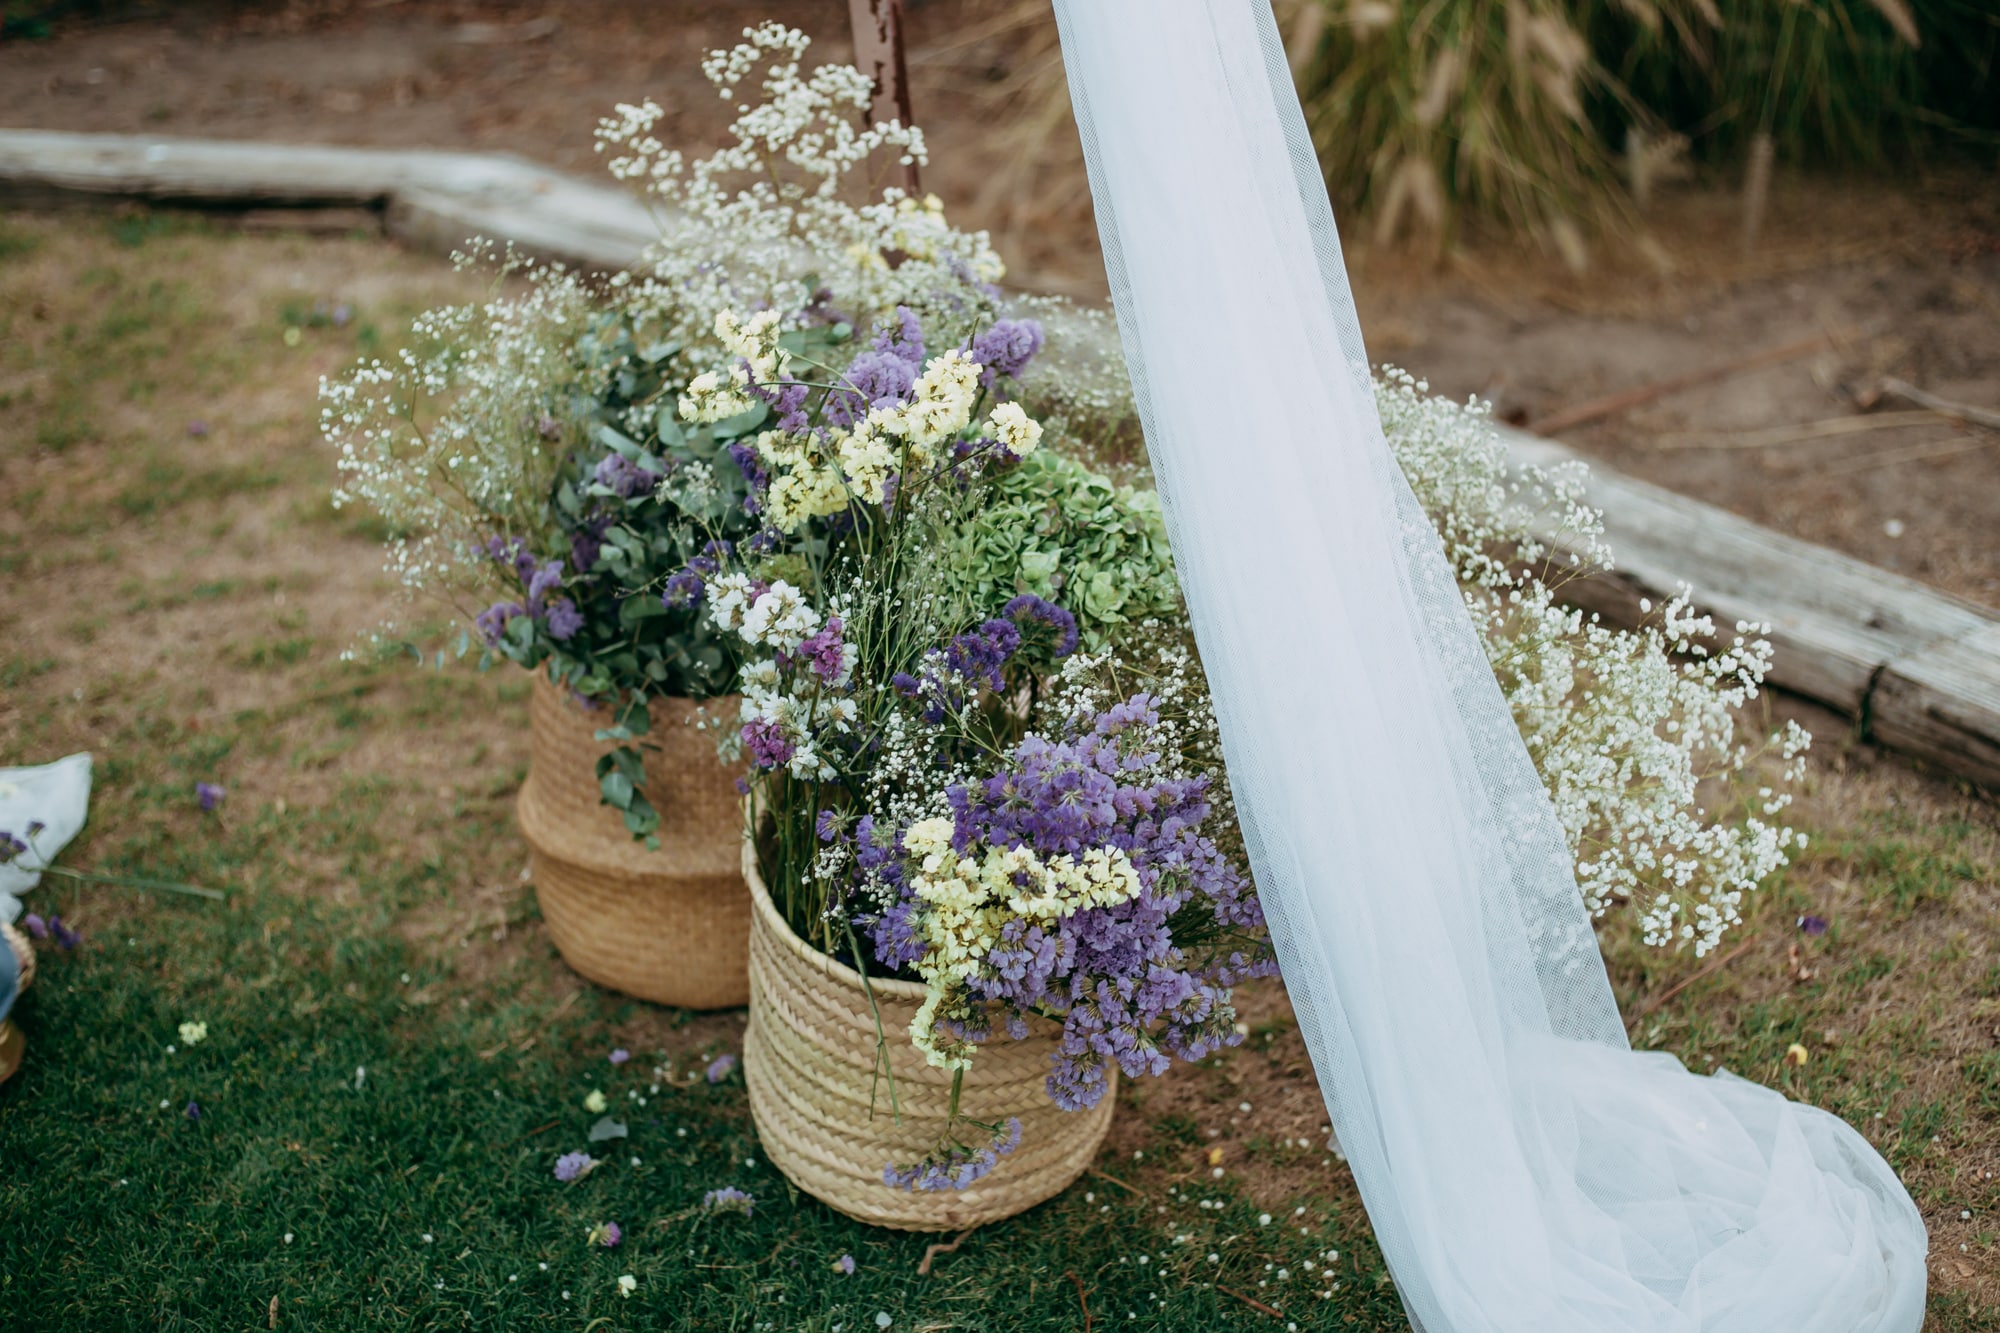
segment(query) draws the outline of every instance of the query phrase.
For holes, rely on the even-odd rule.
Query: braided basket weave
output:
[[[0,948],[8,948],[14,953],[18,968],[17,997],[28,989],[34,978],[36,970],[36,954],[28,938],[11,925],[0,923]],[[25,1037],[10,1018],[0,1020],[0,1082],[5,1082],[18,1069],[26,1049]]]
[[[29,989],[35,977],[37,968],[36,954],[29,939],[11,924],[0,924],[0,943],[12,950],[16,957],[18,972],[17,996]]]
[[[570,701],[538,672],[530,704],[532,770],[517,799],[517,817],[531,852],[531,870],[544,920],[559,951],[575,971],[608,988],[661,1004],[700,1009],[739,1007],[749,998],[744,962],[752,908],[739,868],[743,819],[735,772],[717,763],[711,734],[689,724],[701,705],[679,698],[652,702],[652,725],[644,740],[660,748],[644,750],[645,794],[660,815],[658,852],[631,838],[621,813],[601,802],[595,764],[613,745],[593,737],[610,719]],[[733,699],[709,702],[711,715],[733,714]]]
[[[980,1049],[963,1082],[961,1113],[990,1124],[1014,1115],[1022,1121],[1022,1143],[984,1177],[963,1191],[920,1192],[891,1187],[882,1180],[884,1164],[912,1162],[930,1150],[945,1125],[952,1075],[929,1065],[908,1038],[909,1025],[923,1001],[924,987],[912,982],[871,978],[901,1113],[892,1114],[886,1077],[876,1086],[876,1026],[867,995],[856,972],[806,944],[784,922],[761,880],[752,846],[744,843],[742,869],[755,907],[750,942],[750,1011],[743,1056],[750,1106],[766,1156],[794,1184],[847,1216],[884,1227],[923,1232],[961,1230],[1017,1214],[1067,1188],[1091,1162],[1107,1133],[1115,1105],[1116,1069],[1106,1096],[1088,1111],[1062,1112],[1048,1099],[1044,1085],[1059,1036],[1057,1025],[1036,1017],[1026,1040],[997,1039]]]

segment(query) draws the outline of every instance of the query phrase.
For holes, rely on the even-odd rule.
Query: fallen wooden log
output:
[[[1657,604],[1689,584],[1700,607],[1726,628],[1739,620],[1768,623],[1776,652],[1770,682],[1855,717],[1863,735],[2000,792],[2000,614],[1835,551],[1772,531],[1738,516],[1591,461],[1585,500],[1605,515],[1605,541],[1616,557],[1615,570],[1572,581],[1563,590],[1568,599],[1618,625],[1638,622],[1642,598]],[[1549,467],[1582,457],[1564,445],[1503,427],[1500,432],[1516,465]]]

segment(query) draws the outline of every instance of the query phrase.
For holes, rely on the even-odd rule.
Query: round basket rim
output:
[[[889,978],[865,978],[855,970],[810,945],[795,933],[777,909],[761,876],[754,839],[746,835],[743,841],[743,876],[751,895],[754,911],[777,942],[796,958],[838,983],[854,989],[873,991],[876,996],[920,1004],[926,999],[927,989],[922,983]]]

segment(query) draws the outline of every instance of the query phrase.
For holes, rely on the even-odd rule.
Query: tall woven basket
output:
[[[607,988],[661,1004],[700,1009],[739,1007],[749,999],[745,963],[752,905],[739,869],[743,819],[735,772],[717,762],[711,734],[690,725],[700,705],[674,698],[651,704],[652,726],[644,740],[659,748],[644,751],[646,795],[660,815],[657,852],[632,839],[619,812],[601,803],[595,763],[613,747],[593,736],[609,719],[570,700],[538,673],[530,703],[531,771],[517,799],[517,816],[529,849],[537,896],[552,939],[571,968]],[[728,716],[733,699],[710,702],[710,714]]]
[[[746,842],[741,866],[755,908],[750,941],[750,1011],[743,1056],[750,1106],[766,1156],[792,1183],[849,1217],[885,1227],[920,1232],[961,1230],[1014,1215],[1064,1190],[1090,1165],[1108,1130],[1116,1100],[1116,1069],[1106,1096],[1091,1110],[1060,1111],[1046,1096],[1045,1081],[1060,1036],[1057,1025],[1035,1018],[1026,1040],[997,1039],[981,1049],[963,1081],[961,1112],[989,1124],[1017,1116],[1023,1128],[1021,1144],[987,1175],[963,1191],[914,1192],[884,1184],[883,1166],[917,1160],[934,1144],[945,1123],[952,1075],[929,1065],[908,1039],[908,1028],[925,995],[919,983],[871,979],[894,1076],[901,1121],[891,1110],[887,1080],[876,1081],[876,1022],[859,975],[799,939],[780,916],[759,874],[754,851]]]

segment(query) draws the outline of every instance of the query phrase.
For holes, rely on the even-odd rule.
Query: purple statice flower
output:
[[[1002,667],[1020,646],[1021,636],[1019,630],[1010,620],[988,619],[978,629],[955,637],[946,650],[945,661],[950,671],[968,683],[982,681],[996,691],[1003,687]]]
[[[721,572],[724,563],[733,553],[733,544],[725,540],[712,540],[685,567],[667,580],[662,596],[662,604],[671,609],[685,609],[699,604],[704,599],[706,581]]]
[[[195,789],[197,801],[201,811],[212,812],[223,802],[226,796],[226,790],[219,785],[206,782],[198,782]]]
[[[733,1186],[725,1186],[708,1192],[704,1196],[702,1207],[705,1212],[716,1214],[733,1212],[748,1216],[752,1215],[755,1205],[754,1196]]]
[[[963,1190],[992,1171],[1000,1156],[1009,1154],[1019,1145],[1022,1129],[1020,1120],[1010,1117],[988,1143],[975,1147],[952,1143],[917,1162],[899,1166],[893,1162],[884,1166],[882,1177],[888,1187],[924,1191]]]
[[[663,478],[663,474],[643,467],[621,454],[613,452],[600,459],[593,471],[592,480],[615,495],[627,500],[651,493]]]
[[[524,539],[517,537],[505,537],[496,535],[488,539],[481,548],[488,557],[498,563],[512,567],[518,577],[525,581],[532,572],[535,562]]]
[[[662,604],[669,609],[690,609],[702,602],[705,596],[705,579],[691,568],[684,568],[667,579],[662,594]]]
[[[1798,926],[1806,935],[1815,936],[1823,935],[1828,929],[1828,922],[1822,917],[1815,915],[1807,915],[1799,918]]]
[[[843,625],[840,615],[831,615],[819,630],[802,641],[791,656],[796,660],[805,663],[823,683],[830,686],[844,684],[851,671],[850,653],[843,640]]]
[[[568,642],[583,626],[583,617],[571,598],[564,597],[555,600],[548,608],[545,624],[550,637],[559,642]]]
[[[600,1246],[607,1249],[617,1247],[622,1239],[622,1228],[614,1221],[605,1221],[592,1227],[587,1234],[587,1243]]]
[[[760,717],[742,725],[740,734],[745,749],[756,766],[766,769],[777,768],[789,762],[795,753],[795,747],[777,723]]]
[[[925,364],[923,333],[917,317],[909,308],[898,306],[894,318],[883,325],[869,347],[856,356],[842,376],[843,387],[828,392],[821,409],[827,422],[835,427],[850,427],[876,406],[889,407],[905,400]]]
[[[203,1112],[197,1101],[190,1100],[185,1109],[184,1113],[190,1120],[198,1120],[202,1118]]]
[[[776,429],[789,433],[805,431],[810,423],[805,408],[811,385],[788,376],[769,383],[751,383],[750,392],[770,407]]]
[[[588,573],[595,567],[603,548],[605,534],[613,521],[611,514],[599,514],[586,522],[571,534],[570,566],[580,574]]]
[[[856,1270],[856,1262],[851,1253],[843,1253],[840,1257],[833,1261],[831,1267],[833,1271],[845,1275],[852,1275]]]
[[[8,830],[0,830],[0,864],[7,864],[28,850],[28,844]]]
[[[1054,651],[1056,658],[1065,657],[1075,651],[1079,640],[1079,632],[1075,617],[1063,607],[1033,594],[1023,593],[1010,600],[1003,608],[1003,615],[1018,625],[1040,624],[1055,630],[1056,645]]]
[[[59,915],[51,914],[47,923],[49,931],[57,945],[65,951],[74,951],[83,941],[84,937],[83,933],[64,924]]]
[[[816,824],[816,834],[822,843],[831,843],[838,838],[840,831],[840,820],[837,812],[831,809],[823,809],[818,816]]]
[[[705,1075],[707,1083],[715,1084],[724,1080],[735,1070],[739,1058],[733,1054],[725,1053],[717,1057],[706,1066]]]
[[[768,472],[754,446],[737,440],[728,446],[727,451],[740,470],[754,494],[759,494],[767,488],[769,480]]]
[[[566,1183],[575,1181],[600,1165],[599,1161],[585,1152],[578,1151],[561,1155],[555,1164],[553,1174],[558,1181]]]
[[[563,561],[551,560],[538,565],[525,580],[528,608],[539,619],[544,615],[548,596],[563,585]]]
[[[526,609],[518,603],[502,601],[490,606],[475,617],[475,628],[488,647],[497,646],[501,641],[508,625],[514,618],[526,614]]]
[[[1001,319],[972,338],[967,349],[970,357],[982,367],[981,386],[990,388],[996,377],[1019,378],[1028,364],[1044,345],[1044,329],[1038,320]]]
[[[630,1061],[631,1055],[629,1051],[622,1047],[613,1049],[607,1056],[608,1062],[616,1067]]]
[[[46,940],[51,936],[46,921],[38,913],[29,912],[22,919],[23,925],[32,937],[39,940]]]

